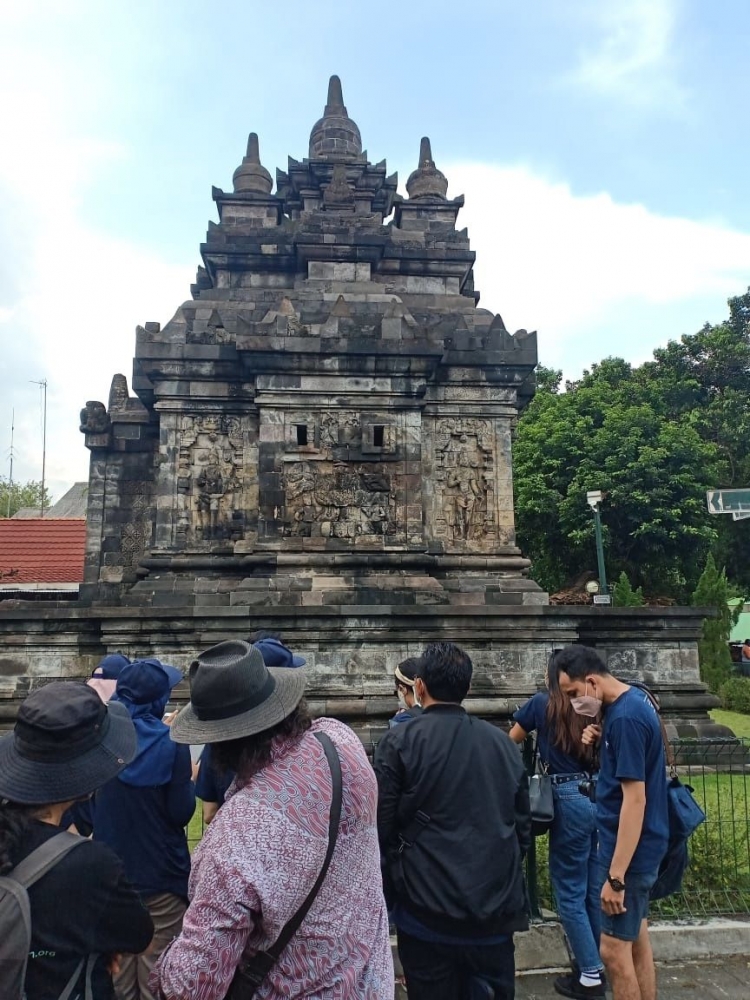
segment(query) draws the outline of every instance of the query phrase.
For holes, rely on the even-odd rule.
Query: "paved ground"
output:
[[[724,958],[714,961],[669,964],[658,966],[658,1000],[747,1000],[750,996],[750,956],[748,957]],[[552,987],[555,976],[529,974],[517,977],[516,1000],[546,1000],[557,996]]]

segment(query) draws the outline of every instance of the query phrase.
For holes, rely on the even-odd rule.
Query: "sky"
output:
[[[15,412],[14,480],[41,478],[42,432],[40,379],[47,379],[47,481],[55,498],[88,474],[88,456],[77,424],[85,400],[106,400],[113,373],[131,375],[136,325],[155,320],[165,324],[189,294],[209,219],[215,219],[211,185],[229,190],[250,130],[259,132],[262,163],[271,171],[307,154],[309,132],[325,104],[328,76],[340,74],[347,106],[373,162],[386,159],[403,184],[416,165],[421,135],[430,135],[434,159],[449,179],[449,195],[467,197],[459,223],[469,227],[482,306],[501,313],[508,329],[538,329],[540,362],[571,375],[611,354],[639,364],[655,347],[727,316],[726,300],[750,286],[750,130],[746,128],[750,73],[750,3],[743,0],[536,0],[532,4],[509,0],[382,0],[375,6],[356,0],[288,0],[281,6],[249,0],[106,0],[25,0],[0,6],[0,475],[8,475],[12,417]]]

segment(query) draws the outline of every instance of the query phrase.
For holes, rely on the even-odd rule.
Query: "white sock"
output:
[[[591,987],[601,985],[601,978],[598,972],[594,974],[581,973],[579,979],[580,984],[585,987]]]

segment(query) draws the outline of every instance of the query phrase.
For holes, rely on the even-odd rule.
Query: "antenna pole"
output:
[[[47,415],[47,380],[31,380],[43,389],[43,443],[42,466],[41,494],[40,501],[40,517],[44,518],[45,490],[46,452],[46,437]]]
[[[12,489],[13,485],[13,470],[14,448],[14,407],[12,413],[11,440],[9,462],[10,467],[9,472],[9,484],[7,506],[7,517],[10,518]]]

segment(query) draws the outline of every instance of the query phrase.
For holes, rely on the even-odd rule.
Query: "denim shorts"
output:
[[[651,873],[638,873],[628,872],[625,879],[626,887],[624,897],[625,913],[610,915],[603,911],[601,915],[601,933],[625,941],[636,941],[639,935],[642,921],[648,917],[651,887],[655,884],[658,874],[658,870]],[[601,867],[601,885],[603,886],[607,878],[609,867]]]

